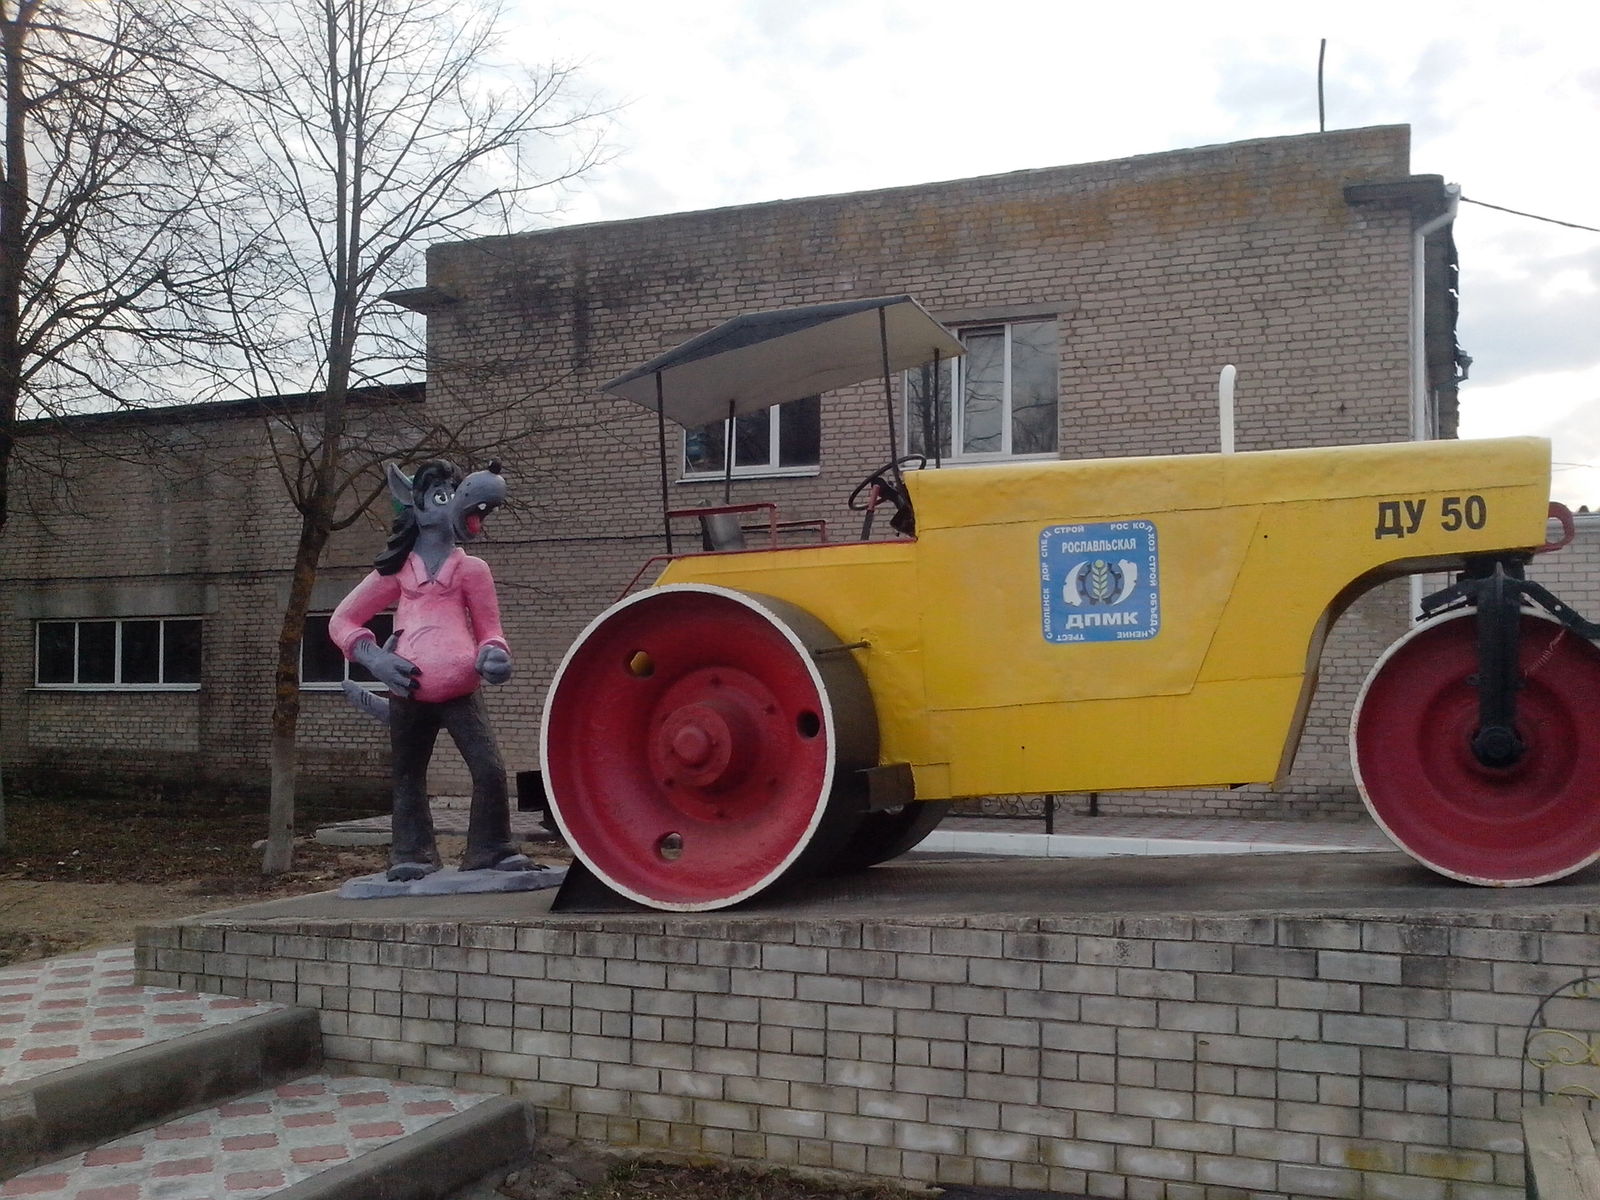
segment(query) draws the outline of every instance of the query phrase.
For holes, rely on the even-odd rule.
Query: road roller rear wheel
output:
[[[922,842],[939,824],[951,809],[948,801],[922,801],[866,813],[850,840],[825,867],[828,874],[843,874],[861,870],[898,857]]]
[[[1470,745],[1478,724],[1478,691],[1471,681],[1478,669],[1475,614],[1466,611],[1418,627],[1390,647],[1368,676],[1351,719],[1351,754],[1358,786],[1368,810],[1395,843],[1418,861],[1446,876],[1486,886],[1525,886],[1564,877],[1600,858],[1600,648],[1551,619],[1522,613],[1518,654],[1524,685],[1516,694],[1516,727],[1527,749],[1511,767],[1493,768],[1479,763]]]
[[[827,652],[839,642],[816,618],[780,600],[708,585],[682,584],[652,589],[624,599],[594,621],[569,650],[551,683],[542,732],[543,766],[551,811],[575,853],[602,881],[623,895],[659,910],[712,910],[740,902],[792,875],[817,873],[823,861],[845,846],[861,821],[860,801],[834,781],[877,762],[876,726],[865,682],[849,651]]]

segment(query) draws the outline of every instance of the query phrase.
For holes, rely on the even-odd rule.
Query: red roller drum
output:
[[[596,619],[569,650],[552,683],[544,717],[543,764],[552,812],[577,856],[614,891],[652,907],[671,910],[715,910],[747,899],[793,873],[809,873],[850,838],[862,820],[858,790],[838,786],[847,776],[876,762],[876,726],[866,685],[850,653],[818,620],[779,600],[708,585],[671,585],[629,596]]]
[[[1549,881],[1573,873],[1600,858],[1600,648],[1551,619],[1527,612],[1522,613],[1518,653],[1523,685],[1516,694],[1516,726],[1527,750],[1513,766],[1493,769],[1478,762],[1469,744],[1478,724],[1478,691],[1471,681],[1478,669],[1475,614],[1468,610],[1417,627],[1391,646],[1371,671],[1356,704],[1351,723],[1351,755],[1358,786],[1368,810],[1396,844],[1421,863],[1446,876],[1487,886],[1521,886]]]

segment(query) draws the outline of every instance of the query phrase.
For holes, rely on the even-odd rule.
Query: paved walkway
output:
[[[1224,853],[1241,849],[1394,849],[1386,835],[1372,821],[1294,821],[1215,817],[1099,816],[1056,814],[1052,827],[1055,838],[1110,839],[1097,846],[1088,841],[1064,851],[1071,856],[1105,854]],[[1045,823],[1042,817],[1015,818],[952,816],[941,824],[927,850],[939,852],[972,852],[1027,857],[1063,856],[1044,842]],[[324,825],[317,830],[317,839],[332,842],[387,842],[390,817],[382,815]],[[440,797],[433,802],[435,831],[442,836],[466,836],[468,812],[464,797]],[[512,812],[513,835],[534,843],[552,840],[538,813]],[[949,835],[969,833],[1019,835],[985,847],[960,839],[948,846]],[[1191,843],[1188,848],[1167,843]]]
[[[75,1065],[275,1010],[282,1006],[253,1000],[140,987],[134,983],[134,949],[126,947],[0,969],[0,1088]]]
[[[315,831],[317,840],[330,844],[388,844],[391,817],[384,815],[337,822],[321,826]],[[469,813],[467,802],[463,798],[435,797],[432,803],[432,814],[436,835],[466,837]],[[551,841],[554,837],[541,822],[541,814],[513,810],[511,814],[512,833],[517,840],[532,842]]]
[[[365,1077],[313,1075],[109,1143],[25,1173],[0,1184],[0,1197],[32,1196],[76,1200],[220,1200],[224,1197],[265,1197],[463,1111],[491,1097]]]
[[[1046,834],[1043,819],[949,818],[909,857],[960,856],[1093,859],[1134,855],[1160,857],[1329,851],[1376,851],[1394,849],[1388,838],[1373,823],[1264,821],[1210,818],[1058,816]]]
[[[366,1077],[312,1074],[43,1165],[0,1183],[0,1197],[45,1197],[62,1200],[211,1200],[227,1197],[265,1197],[492,1099],[488,1095]],[[0,1099],[10,1086],[91,1061],[279,1009],[273,1004],[134,985],[133,950],[125,947],[0,969]]]
[[[1052,825],[1055,836],[1134,838],[1258,844],[1265,843],[1338,847],[1394,848],[1382,831],[1371,821],[1300,821],[1213,817],[1120,816],[1090,816],[1078,814],[1057,814]],[[1044,818],[1004,818],[952,816],[940,824],[940,830],[1044,834]]]

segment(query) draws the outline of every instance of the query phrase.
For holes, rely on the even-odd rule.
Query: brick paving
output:
[[[0,1184],[0,1197],[40,1196],[68,1200],[202,1200],[269,1195],[486,1101],[489,1095],[367,1077],[318,1074],[255,1093],[32,1170]]]
[[[36,1168],[0,1183],[0,1197],[46,1197],[64,1200],[218,1200],[222,1197],[265,1196],[471,1108],[490,1095],[368,1077],[316,1074],[257,1092]],[[122,947],[0,969],[0,1089],[131,1049],[282,1008],[277,1004],[134,984],[133,949]]]
[[[255,1000],[139,986],[134,981],[133,949],[123,947],[0,969],[0,1086],[20,1083],[60,1069],[276,1010],[282,1006]]]

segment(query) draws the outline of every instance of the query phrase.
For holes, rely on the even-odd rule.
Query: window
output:
[[[301,686],[307,689],[336,688],[346,679],[365,684],[376,684],[376,680],[364,667],[347,661],[329,637],[330,613],[310,614],[306,617],[301,644]],[[366,628],[372,630],[381,646],[393,634],[393,613],[383,613],[366,623]]]
[[[820,396],[811,396],[737,417],[733,421],[733,474],[749,476],[808,472],[820,464]],[[723,476],[726,472],[725,452],[730,421],[724,420],[686,432],[684,472],[686,476]]]
[[[1057,393],[1058,337],[1054,319],[975,326],[957,331],[968,352],[961,358],[940,364],[936,382],[932,364],[905,373],[907,445],[909,452],[960,460],[1054,454],[1057,450]]]
[[[36,685],[42,687],[116,689],[193,689],[200,684],[202,621],[197,618],[130,618],[120,619],[39,621],[36,627]]]

